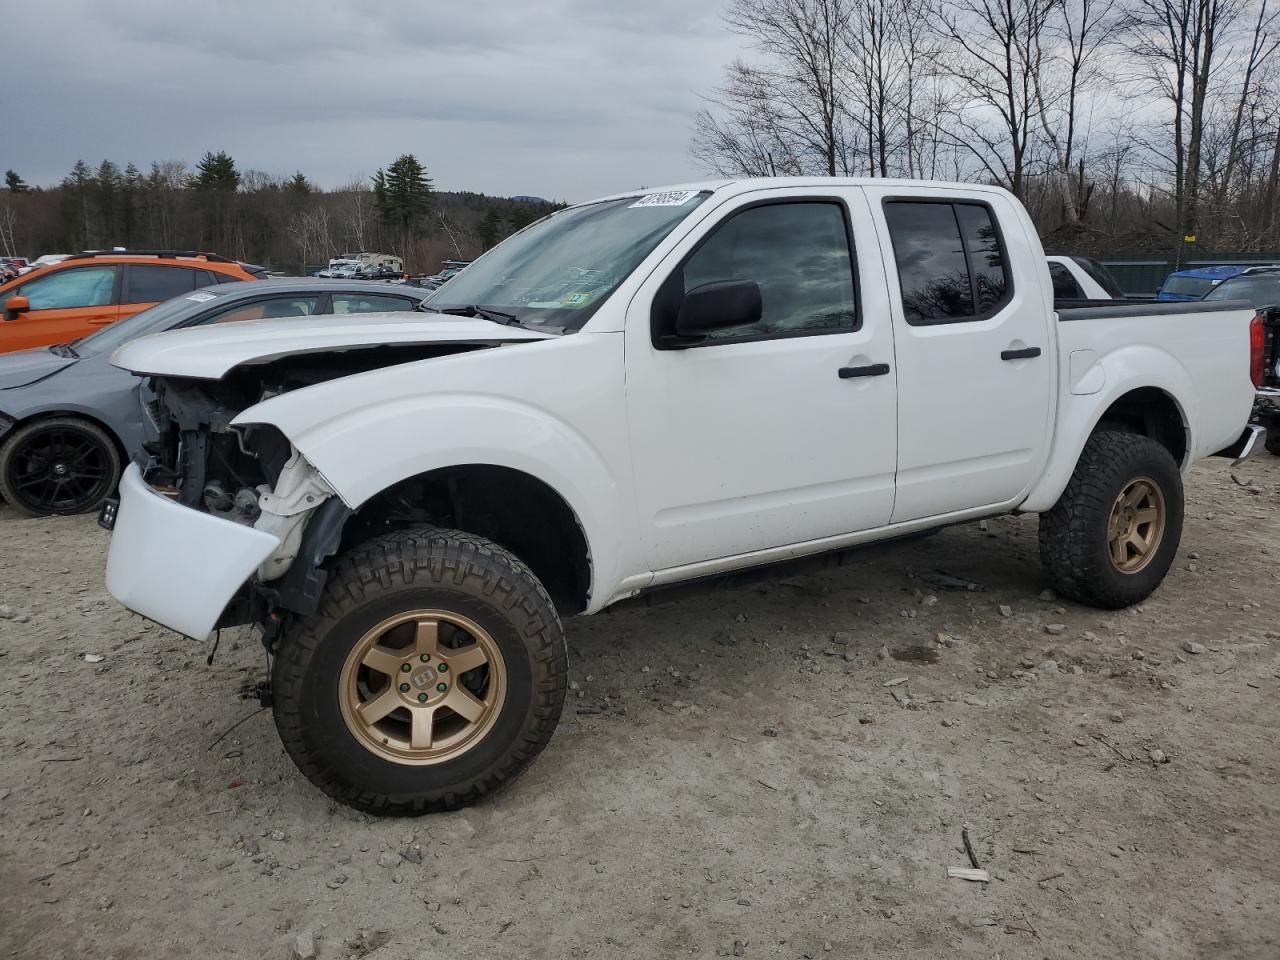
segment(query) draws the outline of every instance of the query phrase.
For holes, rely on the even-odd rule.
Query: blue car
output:
[[[1199,300],[1220,283],[1246,271],[1248,267],[1240,265],[1218,266],[1181,270],[1170,273],[1155,295],[1158,301],[1192,301]]]

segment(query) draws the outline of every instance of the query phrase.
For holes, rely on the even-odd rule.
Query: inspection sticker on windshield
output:
[[[680,206],[699,195],[699,191],[676,191],[646,195],[629,206],[629,208]]]
[[[212,293],[200,291],[190,295],[185,299],[201,303],[216,299],[216,295],[212,294]]]

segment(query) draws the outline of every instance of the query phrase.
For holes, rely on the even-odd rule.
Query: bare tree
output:
[[[739,60],[730,66],[725,84],[711,101],[721,116],[705,110],[696,121],[693,154],[707,165],[722,172],[820,172],[831,176],[851,173],[852,154],[845,110],[842,69],[846,59],[852,0],[733,0],[724,17],[730,28],[749,38],[764,60],[758,67]]]
[[[1099,51],[1110,39],[1117,20],[1117,0],[1056,0],[1051,4],[1046,33],[1035,38],[1035,43],[1042,46],[1040,58],[1044,68],[1033,76],[1039,120],[1053,160],[1055,178],[1060,192],[1064,218],[1069,223],[1077,223],[1086,213],[1090,189],[1085,183],[1085,159],[1081,157],[1077,166],[1078,109],[1082,93],[1099,77]],[[1058,78],[1063,81],[1052,88],[1048,85]],[[1044,43],[1050,44],[1048,54],[1043,49]]]
[[[1143,64],[1150,86],[1167,102],[1172,114],[1172,141],[1173,193],[1177,239],[1177,262],[1181,262],[1185,237],[1197,235],[1200,212],[1202,161],[1207,103],[1212,82],[1222,68],[1232,29],[1244,7],[1245,0],[1134,0],[1125,21],[1129,50]]]
[[[947,131],[955,147],[968,152],[988,175],[1020,197],[1024,196],[1033,145],[1033,134],[1042,113],[1036,92],[1036,80],[1044,66],[1043,44],[1052,0],[939,0],[936,12],[937,29],[952,49],[939,61],[939,68],[955,85],[966,102],[956,112]]]

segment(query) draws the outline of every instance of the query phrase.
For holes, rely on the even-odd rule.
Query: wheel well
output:
[[[1094,431],[1117,427],[1149,437],[1167,448],[1178,466],[1184,465],[1188,447],[1187,430],[1180,409],[1169,394],[1156,387],[1145,387],[1130,391],[1115,400],[1101,417]]]
[[[454,466],[424,473],[397,483],[362,505],[349,526],[356,528],[343,534],[344,544],[412,523],[430,523],[482,536],[507,549],[527,565],[547,589],[560,614],[577,614],[587,607],[591,583],[590,557],[586,538],[574,512],[555,490],[534,476],[513,469],[491,465],[475,464]]]

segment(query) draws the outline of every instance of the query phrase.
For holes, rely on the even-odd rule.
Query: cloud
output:
[[[299,169],[325,186],[339,185],[356,173],[368,174],[405,151],[418,155],[441,188],[538,195],[575,200],[628,188],[691,179],[698,173],[687,152],[692,116],[741,45],[721,24],[718,8],[668,0],[575,0],[424,3],[281,2],[176,4],[141,0],[65,0],[56,4],[21,4],[6,12],[5,31],[28,55],[8,58],[5,87],[11,96],[0,162],[35,183],[55,183],[77,159],[146,163],[178,158],[193,163],[207,150],[227,149],[242,167],[286,174]]]

